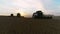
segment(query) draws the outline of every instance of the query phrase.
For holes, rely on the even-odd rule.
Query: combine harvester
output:
[[[44,15],[42,11],[37,11],[34,13],[33,14],[32,18],[43,19],[52,19],[52,15]]]

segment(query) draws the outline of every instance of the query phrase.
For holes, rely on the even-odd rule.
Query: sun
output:
[[[28,15],[24,12],[22,11],[20,12],[21,16],[25,16]]]

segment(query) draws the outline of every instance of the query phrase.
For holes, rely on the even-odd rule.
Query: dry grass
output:
[[[31,19],[23,18],[11,17],[0,17],[0,34],[60,34],[60,20],[50,19]]]

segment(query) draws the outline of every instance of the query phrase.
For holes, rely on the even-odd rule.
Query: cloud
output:
[[[19,12],[24,11],[27,13],[30,13],[27,15],[31,15],[31,13],[36,11],[37,10],[42,10],[44,13],[45,9],[41,1],[37,0],[7,0],[5,1],[3,0],[2,3],[0,3],[1,4],[4,6],[1,6],[0,10],[2,8],[1,12],[2,10],[3,12],[1,13],[15,13],[21,11]]]
[[[56,16],[59,15],[60,15],[60,11],[59,8],[60,10],[59,6],[60,6],[58,2],[56,1],[58,0],[42,0],[43,4],[47,14],[51,14]]]
[[[18,6],[22,8],[34,8],[39,10],[43,10],[44,8],[42,2],[40,2],[36,0],[24,0],[26,1],[22,0],[18,0],[14,2],[13,3],[14,6]]]
[[[45,14],[52,14],[57,15],[57,14],[60,10],[59,11],[60,7],[59,9],[60,6],[54,4],[53,0],[0,0],[0,12],[1,10],[0,14],[7,14],[14,13],[14,14],[18,12],[22,12],[21,11],[25,12],[29,15],[30,15],[34,12],[38,10],[42,10]],[[55,6],[54,7],[54,5],[55,5]],[[56,12],[55,13],[55,11],[56,11]]]

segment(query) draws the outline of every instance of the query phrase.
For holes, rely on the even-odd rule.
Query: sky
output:
[[[15,16],[18,12],[21,13],[22,16],[28,17],[29,15],[29,17],[32,16],[33,13],[39,10],[40,10],[45,14],[49,14],[57,16],[60,16],[60,0],[0,0],[0,15],[10,15],[12,12]]]

